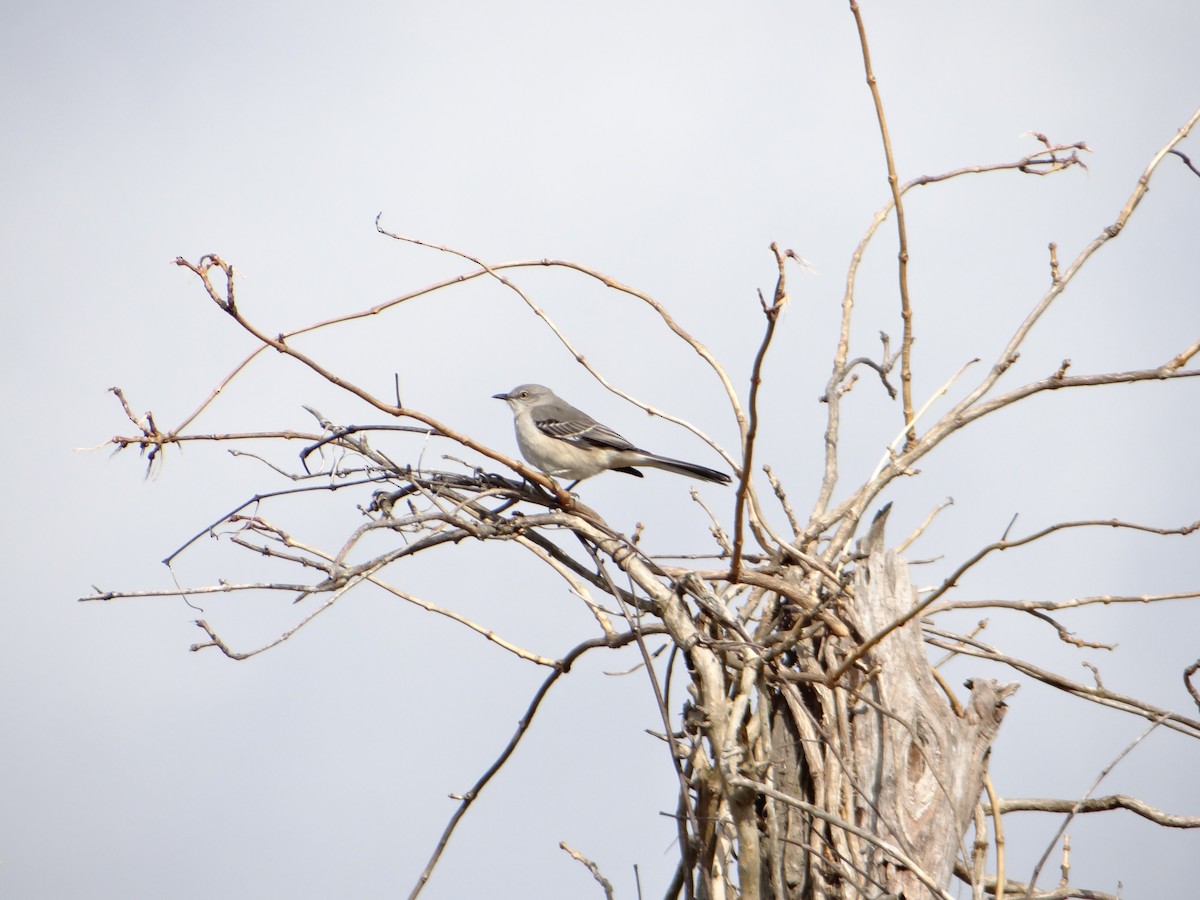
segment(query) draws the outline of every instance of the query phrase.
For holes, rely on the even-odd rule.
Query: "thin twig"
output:
[[[1180,158],[1191,171],[1198,176],[1200,176],[1200,171],[1187,155],[1176,149],[1173,149],[1168,152]]]
[[[237,308],[233,293],[233,266],[210,253],[194,264],[180,257],[175,264],[188,269],[200,277],[211,298],[244,329],[267,346],[300,362],[331,384],[357,397],[387,415],[410,418],[420,422],[447,438],[511,469],[527,480],[538,484],[557,495],[561,504],[568,508],[573,505],[572,499],[551,479],[542,473],[493,449],[417,410],[395,406],[381,399],[323,366],[314,359],[291,346],[283,336],[271,337],[248,321]],[[228,294],[223,299],[211,283],[209,272],[215,267],[226,274]]]
[[[1100,773],[1076,805],[1065,817],[1056,833],[1049,843],[1046,850],[1033,869],[1025,896],[1027,900],[1032,897],[1036,882],[1042,868],[1059,839],[1099,784],[1115,767],[1161,724],[1164,716],[1155,721],[1148,728],[1121,751]]]
[[[1200,520],[1179,528],[1167,529],[1112,519],[1108,520],[1091,520],[1057,523],[1025,537],[1014,540],[1001,540],[988,545],[964,562],[931,593],[907,612],[859,645],[855,649],[837,669],[828,676],[829,684],[834,684],[860,659],[885,637],[919,616],[947,591],[954,587],[963,574],[992,552],[1023,546],[1060,531],[1086,527],[1107,527],[1128,529],[1164,535],[1188,535],[1200,528]]]
[[[1200,829],[1200,816],[1184,816],[1164,812],[1136,798],[1123,795],[1107,795],[1079,800],[1043,798],[1008,798],[997,801],[993,798],[993,808],[1004,814],[1019,812],[1075,813],[1082,814],[1122,809],[1134,813],[1151,822],[1167,827],[1185,829]]]
[[[977,658],[989,660],[1011,667],[1015,671],[1036,679],[1046,685],[1106,707],[1160,723],[1165,727],[1189,737],[1200,738],[1200,721],[1158,707],[1134,697],[1120,694],[1098,686],[1085,685],[1001,652],[980,642],[957,635],[952,636],[925,626],[926,642],[932,646]],[[944,636],[949,640],[940,640],[938,636]]]
[[[448,822],[426,865],[409,895],[409,900],[415,900],[431,876],[458,823],[486,786],[511,756],[527,731],[545,696],[561,676],[568,673],[576,660],[590,650],[603,647],[618,648],[635,640],[636,636],[633,632],[627,632],[613,638],[591,639],[575,646],[560,660],[558,666],[544,681],[535,693],[511,738],[499,755],[465,794],[461,795],[459,805]]]
[[[1005,882],[1006,845],[997,795],[989,773],[984,772],[984,786],[989,798],[992,814],[997,863],[996,884],[994,895],[996,900],[1004,900]]]
[[[774,789],[767,785],[739,776],[733,776],[728,779],[732,786],[748,788],[777,801],[782,802],[858,837],[874,846],[908,870],[928,889],[933,896],[945,900],[953,900],[952,896],[939,885],[912,859],[899,848],[871,833],[826,810]]]
[[[758,395],[762,380],[762,367],[780,316],[787,303],[785,256],[773,242],[770,248],[776,259],[778,271],[776,287],[771,305],[761,303],[766,322],[766,329],[752,366],[748,404],[748,422],[745,432],[741,465],[735,504],[734,536],[730,567],[732,580],[736,583],[740,575],[744,533],[743,529],[748,492],[750,488],[754,448],[758,427]]]
[[[939,513],[948,507],[954,505],[953,497],[947,497],[946,499],[934,507],[917,527],[895,547],[895,552],[901,555],[927,530]]]
[[[376,218],[376,231],[390,238],[452,255],[480,266],[481,272],[459,277],[461,281],[485,273],[516,294],[537,317],[549,328],[556,338],[591,376],[609,391],[646,412],[687,429],[719,453],[731,466],[735,465],[732,456],[699,428],[685,420],[648,405],[616,387],[593,366],[546,313],[514,282],[498,273],[500,269],[539,266],[568,268],[589,276],[612,288],[642,301],[654,309],[670,330],[707,362],[720,379],[744,433],[744,419],[732,383],[710,350],[678,324],[663,305],[648,295],[587,267],[565,260],[543,260],[492,265],[473,255],[457,249],[388,231],[382,225],[382,212]]]
[[[572,858],[581,863],[589,870],[593,877],[601,886],[608,900],[613,900],[614,893],[612,884],[602,873],[596,863],[582,855],[568,845],[565,840],[560,842],[559,847],[569,854]]]
[[[911,357],[913,341],[912,313],[907,276],[909,258],[908,241],[902,195],[881,96],[872,66],[864,22],[857,1],[850,0],[850,8],[854,17],[860,44],[866,78],[872,97],[880,130],[886,162],[887,178],[895,210],[898,236],[898,277],[903,327],[901,350],[901,383],[904,420],[907,428],[906,445],[910,447],[917,441],[913,406]]]

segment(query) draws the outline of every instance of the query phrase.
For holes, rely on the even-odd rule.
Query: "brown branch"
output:
[[[736,465],[729,453],[697,427],[685,420],[648,405],[610,383],[571,342],[545,312],[517,284],[497,273],[501,269],[531,267],[560,267],[570,269],[593,278],[606,286],[640,300],[652,308],[670,330],[707,362],[722,383],[735,414],[744,441],[745,420],[732,383],[724,370],[708,348],[679,325],[663,305],[650,296],[586,266],[569,261],[548,259],[492,265],[475,256],[454,248],[391,232],[381,226],[382,212],[376,218],[376,230],[389,238],[455,256],[479,266],[479,272],[459,277],[461,281],[487,274],[517,295],[536,316],[549,328],[556,338],[591,376],[609,391],[648,413],[685,428],[718,452],[732,466]]]
[[[689,492],[692,499],[704,512],[710,521],[709,530],[721,551],[720,557],[727,556],[732,553],[732,547],[725,531],[718,519],[709,506],[705,503],[698,490],[694,486]],[[673,554],[655,554],[655,559],[707,559],[714,558],[714,554],[706,554],[702,555],[694,554],[677,555]]]
[[[1200,520],[1175,528],[1156,527],[1112,518],[1108,519],[1081,520],[1056,523],[1020,538],[999,540],[984,547],[965,561],[935,589],[906,617],[905,622],[910,621],[957,584],[958,580],[971,568],[991,553],[1020,547],[1065,530],[1100,527],[1129,530],[1165,536],[1187,536],[1200,529]]]
[[[453,277],[421,288],[363,310],[331,318],[282,333],[279,337],[286,342],[292,338],[328,327],[378,315],[403,303],[485,274],[484,269],[470,275]],[[201,404],[169,433],[173,438],[195,420],[224,390],[234,378],[268,347],[259,346],[237,365],[210,393]],[[506,263],[492,267],[496,269],[532,264],[528,263]],[[401,405],[398,398],[396,406]]]
[[[466,627],[519,658],[542,666],[552,668],[558,666],[558,661],[533,653],[502,638],[493,630],[472,621],[461,614],[431,602],[426,601],[383,581],[376,576],[369,576],[367,580],[398,598],[414,605],[423,610],[443,616]]]
[[[802,529],[781,483],[769,465],[764,465],[763,469],[770,485],[785,514],[794,536],[799,536]]]
[[[1064,642],[1080,648],[1114,650],[1118,645],[1114,643],[1107,643],[1091,642],[1077,637],[1069,630],[1046,613],[1034,608],[1024,607],[1018,603],[1009,604],[980,604],[989,608],[1008,608],[1023,612],[1048,624],[1055,629],[1060,639]],[[958,608],[954,603],[940,605],[927,611],[927,615],[931,617],[937,612],[952,608]],[[964,605],[976,606],[973,603]]]
[[[1147,719],[1189,737],[1200,739],[1200,721],[1160,708],[1134,697],[1119,694],[1101,687],[1081,684],[1017,658],[1009,656],[992,647],[961,635],[952,635],[927,625],[925,641],[932,646],[962,654],[1003,664],[1046,685],[1100,705]]]
[[[1190,679],[1200,667],[1200,658],[1196,662],[1186,667],[1183,673],[1183,680],[1186,688],[1197,705],[1200,710],[1200,693]]]
[[[898,847],[826,810],[760,783],[741,776],[733,776],[728,779],[731,786],[750,789],[762,795],[796,808],[839,829],[866,841],[910,871],[933,895],[941,900],[953,900],[952,896],[943,889],[912,859]]]
[[[904,423],[913,423],[911,354],[913,342],[912,314],[907,277],[909,255],[902,195],[881,96],[871,62],[864,22],[857,1],[850,0],[850,8],[855,20],[861,48],[866,78],[872,97],[881,134],[887,169],[887,177],[896,214],[898,237],[898,274],[903,330],[901,349],[901,382]],[[915,425],[909,424],[905,444],[911,447],[917,440]]]
[[[1176,149],[1173,149],[1168,152],[1180,158],[1191,171],[1198,176],[1200,176],[1200,171],[1187,155]]]
[[[981,416],[1006,406],[1031,394],[1051,389],[1197,376],[1200,371],[1179,372],[1178,368],[1200,350],[1200,342],[1168,363],[1155,369],[1087,376],[1064,377],[1062,368],[1051,378],[1024,386],[986,404],[978,402],[1018,359],[1018,349],[1035,324],[1097,250],[1121,232],[1148,189],[1150,179],[1165,155],[1190,132],[1200,118],[1199,108],[1186,123],[1152,158],[1115,222],[1107,227],[1081,251],[1056,284],[1052,285],[1022,322],[985,378],[925,434],[919,442],[904,452],[893,464],[861,487],[831,512],[825,512],[836,476],[836,465],[829,442],[837,429],[827,426],[826,473],[810,525],[800,539],[801,544],[814,539],[836,522],[846,519],[839,536],[841,541],[831,541],[828,552],[837,552],[853,532],[864,509],[893,478],[910,470],[915,462],[941,443],[946,436]],[[851,301],[843,298],[843,325],[846,329]],[[844,329],[843,340],[849,340]]]
[[[204,620],[196,620],[195,624],[203,630],[209,638],[208,642],[194,644],[189,648],[193,653],[214,645],[226,656],[236,661],[242,661],[281,644],[289,639],[318,616],[327,610],[343,595],[355,586],[362,579],[353,579],[348,581],[313,611],[273,640],[253,650],[242,652],[233,651]]]
[[[1103,605],[1129,603],[1147,604],[1156,602],[1200,597],[1200,592],[1193,591],[1151,595],[1101,595],[1057,601],[1007,601],[1003,600],[949,601],[937,604],[927,610],[927,615],[931,617],[938,613],[955,609],[974,609],[985,608],[1010,609],[1019,611],[1040,610],[1057,611],[1099,604]]]
[[[910,188],[932,184],[970,174],[984,174],[993,172],[1015,170],[1022,173],[1042,176],[1052,174],[1074,166],[1087,168],[1077,151],[1090,152],[1090,148],[1083,141],[1070,144],[1061,144],[1048,146],[1043,150],[1012,162],[997,163],[962,167],[942,174],[914,178],[903,186],[902,192],[906,193]],[[1072,151],[1068,157],[1059,158],[1057,153]]]
[[[215,594],[234,593],[257,590],[264,591],[276,591],[293,594],[309,594],[314,592],[313,585],[272,582],[268,583],[235,583],[223,582],[219,584],[188,588],[181,587],[139,591],[105,591],[93,585],[93,594],[78,598],[78,602],[105,602],[117,599],[132,599],[176,597],[185,598]]]
[[[841,307],[842,311],[838,342],[831,375],[821,399],[828,404],[825,438],[825,465],[818,497],[813,507],[812,520],[824,516],[838,479],[837,450],[840,427],[840,384],[849,372],[847,361],[849,350],[850,328],[857,272],[868,245],[893,208],[893,202],[889,200],[877,213],[852,254],[848,269]],[[902,196],[915,187],[937,183],[966,175],[1016,170],[1024,173],[1045,174],[1083,164],[1076,152],[1065,159],[1057,159],[1056,152],[1070,150],[1088,150],[1084,142],[1050,147],[1050,159],[1040,158],[1037,154],[1012,162],[962,167],[938,175],[918,177],[906,183],[901,190]],[[1041,173],[1033,166],[1047,165],[1052,168]],[[885,334],[884,360],[889,359]]]
[[[576,660],[589,650],[605,647],[615,649],[626,645],[636,639],[635,632],[628,632],[611,638],[597,638],[578,644],[559,660],[557,668],[544,681],[535,693],[511,738],[499,755],[466,793],[457,797],[461,801],[448,822],[426,865],[409,895],[409,900],[415,900],[431,876],[458,823],[491,780],[507,762],[527,731],[544,698],[560,677],[568,673]]]
[[[1031,900],[1123,900],[1119,895],[1106,893],[1089,889],[1063,885],[1051,890],[1029,894],[1029,885],[1009,879],[1004,880],[1004,889],[1012,896],[1023,894]],[[962,860],[955,862],[954,875],[968,884],[972,884],[972,875],[970,869]],[[992,876],[985,876],[980,887],[998,897],[1002,896],[998,893],[998,879]]]
[[[1015,361],[1018,349],[1041,316],[1065,289],[1093,254],[1122,231],[1148,190],[1151,178],[1165,155],[1184,139],[1200,119],[1199,107],[1181,128],[1153,157],[1139,178],[1131,194],[1114,222],[1102,230],[1075,258],[1057,282],[1053,283],[1018,328],[1000,354],[989,375],[946,416],[947,420],[955,419],[971,407],[992,388],[995,383]]]
[[[758,428],[758,395],[762,379],[762,367],[780,316],[787,303],[785,255],[780,251],[776,243],[771,243],[770,248],[776,259],[778,270],[777,282],[772,303],[769,307],[760,295],[760,302],[766,321],[766,329],[752,366],[748,404],[748,421],[745,432],[740,474],[737,487],[735,506],[734,537],[730,569],[733,582],[737,582],[741,570],[746,506],[752,471],[754,446]]]
[[[596,863],[580,854],[569,846],[564,839],[559,845],[561,849],[568,853],[571,857],[585,866],[600,885],[604,892],[607,900],[612,900],[614,893],[612,884],[604,876]]]
[[[861,513],[894,477],[911,471],[915,463],[942,442],[948,436],[976,419],[1004,408],[1028,396],[1048,390],[1141,382],[1200,376],[1200,370],[1175,371],[1169,363],[1159,368],[1094,375],[1061,377],[1061,371],[1046,379],[1028,384],[969,410],[948,413],[909,451],[891,461],[891,466],[882,466],[877,476],[861,487],[831,512],[812,519],[800,541],[806,541],[814,538],[838,521],[844,521],[839,541],[831,541],[825,555],[836,553],[856,528]]]
[[[1074,634],[1047,614],[1034,610],[1027,610],[1028,614],[1051,625],[1056,631],[1060,639],[1064,642],[1080,648],[1093,649],[1113,650],[1117,647],[1117,643],[1109,643],[1091,642],[1074,636]]]
[[[1103,768],[1084,795],[1065,816],[1057,832],[1048,844],[1047,849],[1032,871],[1025,896],[1027,900],[1031,898],[1040,872],[1053,849],[1083,805],[1105,777],[1148,736],[1158,727],[1164,717],[1160,717],[1141,734],[1126,746],[1108,765]]]
[[[164,565],[170,566],[175,559],[195,542],[207,535],[211,535],[219,525],[243,520],[237,515],[243,510],[260,502],[277,497],[316,491],[333,491],[363,484],[375,483],[379,480],[373,478],[354,482],[337,482],[319,485],[295,487],[255,495],[242,503],[192,536],[162,561]],[[283,532],[278,532],[283,541],[291,540]],[[386,527],[395,527],[396,523],[388,523]],[[404,552],[413,552],[410,545]],[[439,540],[446,540],[445,535]]]
[[[1048,244],[1051,279],[1052,285],[1060,283],[1060,275],[1059,264],[1057,254],[1057,245],[1054,241]]]
[[[688,779],[680,761],[687,756],[672,727],[671,715],[662,686],[652,665],[652,656],[644,641],[645,631],[636,607],[632,608],[625,603],[619,590],[600,558],[596,545],[580,537],[580,541],[590,554],[598,572],[608,582],[610,594],[618,601],[634,636],[657,706],[670,752],[670,757],[680,786],[680,798],[684,806],[687,819],[693,834],[700,834],[700,829],[696,814],[690,799]]]
[[[1200,339],[1164,365],[1165,369],[1173,371],[1181,368],[1200,352]]]
[[[1032,382],[959,413],[953,420],[943,419],[936,427],[938,440],[969,423],[1035,394],[1059,389],[1133,383],[1200,376],[1200,370],[1178,371],[1200,348],[1199,342],[1195,347],[1191,348],[1159,367],[1147,369],[1086,375],[1064,376],[1061,368],[1053,375],[1041,380]]]
[[[991,804],[991,813],[993,820],[997,866],[995,896],[996,900],[1004,900],[1006,885],[1005,876],[1006,854],[1006,846],[1001,815],[996,809],[997,801],[997,795],[989,773],[985,772],[984,777],[984,785]]]
[[[993,802],[992,808],[998,809],[1001,815],[1017,812],[1078,813],[1102,812],[1121,809],[1132,812],[1156,824],[1166,827],[1186,829],[1200,828],[1200,816],[1183,816],[1164,812],[1136,798],[1122,794],[1088,798],[1083,801],[1047,798],[1007,798]]]
[[[954,497],[948,497],[929,512],[924,520],[906,537],[895,547],[896,554],[902,554],[926,531],[938,514],[948,507],[954,505]]]
[[[176,261],[177,265],[187,268],[200,277],[210,297],[244,329],[267,346],[302,363],[328,382],[357,397],[387,415],[410,418],[423,423],[443,436],[515,471],[528,481],[538,484],[555,495],[565,508],[573,506],[573,499],[550,478],[522,463],[488,447],[465,434],[450,428],[428,415],[413,409],[393,405],[376,397],[370,393],[322,366],[315,360],[289,345],[282,334],[273,339],[248,321],[237,309],[233,293],[234,267],[211,253],[194,264],[180,257]],[[209,273],[214,266],[226,274],[228,295],[222,300],[211,283]]]
[[[963,563],[922,601],[916,604],[907,612],[861,644],[828,676],[828,684],[833,685],[862,657],[888,635],[924,613],[933,603],[954,586],[963,574],[991,553],[1026,545],[1047,536],[1066,529],[1102,526],[1140,531],[1163,535],[1188,535],[1200,528],[1200,520],[1179,528],[1165,529],[1111,519],[1107,520],[1086,520],[1054,524],[1027,536],[1013,540],[1001,540],[986,546]]]

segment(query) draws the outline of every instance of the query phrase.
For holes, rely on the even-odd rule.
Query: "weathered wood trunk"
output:
[[[952,703],[931,672],[918,618],[883,638],[834,689],[813,682],[782,685],[774,692],[771,731],[773,788],[812,806],[767,803],[764,815],[766,896],[789,898],[931,897],[948,888],[956,856],[970,857],[965,837],[982,790],[988,752],[1005,713],[1005,699],[1016,687],[975,679],[965,704]],[[806,665],[802,653],[796,668],[812,672],[814,662],[828,671],[865,639],[883,630],[913,608],[916,600],[905,563],[892,551],[876,551],[857,568],[852,602],[838,611],[853,633],[848,639],[826,635],[814,639]]]
[[[869,787],[869,794],[856,798],[856,823],[903,849],[941,888],[948,885],[955,858],[960,852],[968,858],[963,842],[983,787],[987,756],[1005,713],[1005,699],[1016,687],[976,679],[961,714],[956,712],[933,676],[917,619],[883,639],[872,651],[870,661],[877,671],[861,688],[872,703],[851,717],[851,748],[860,784]],[[916,601],[906,564],[891,551],[873,554],[858,571],[856,615],[863,633],[873,635],[908,611]],[[929,892],[911,873],[882,858],[874,854],[883,881],[890,892],[912,898]]]

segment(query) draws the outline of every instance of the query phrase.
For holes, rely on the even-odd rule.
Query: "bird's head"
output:
[[[514,412],[529,408],[548,400],[554,399],[555,395],[550,389],[538,384],[524,384],[513,388],[510,392],[491,395],[496,399],[504,400]]]

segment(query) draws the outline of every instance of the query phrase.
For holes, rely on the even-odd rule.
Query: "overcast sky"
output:
[[[175,427],[254,345],[171,260],[216,251],[240,269],[240,308],[269,334],[371,306],[470,267],[376,234],[377,213],[386,227],[488,259],[572,258],[656,296],[726,364],[743,394],[762,325],[756,292],[773,288],[772,240],[804,257],[813,271],[791,273],[791,303],[764,375],[767,417],[757,458],[779,473],[797,510],[810,508],[820,477],[824,390],[845,274],[853,248],[889,195],[877,128],[846,4],[562,3],[116,3],[9,4],[0,15],[0,69],[6,138],[0,146],[0,254],[5,261],[4,378],[12,439],[4,445],[8,584],[0,629],[0,894],[24,898],[406,896],[455,804],[506,742],[544,673],[447,621],[367,590],[346,597],[287,644],[245,663],[189,649],[202,616],[240,651],[271,640],[309,610],[265,595],[205,600],[201,614],[176,598],[77,604],[91,590],[203,585],[263,571],[227,541],[202,540],[168,571],[159,561],[255,493],[285,486],[262,462],[194,444],[147,480],[136,451],[75,453],[131,431],[108,387]],[[1115,218],[1149,159],[1199,105],[1196,3],[863,3],[901,179],[1020,158],[1038,147],[1027,131],[1091,147],[1086,166],[1045,179],[1000,172],[917,189],[907,203],[919,403],[976,356],[957,397],[979,378],[1048,283],[1048,241],[1064,264]],[[562,839],[598,862],[626,898],[638,865],[646,897],[660,896],[672,872],[675,784],[644,675],[610,676],[636,663],[627,651],[585,658],[553,691],[521,748],[462,823],[424,896],[598,897],[588,873],[557,848]],[[890,493],[895,541],[949,495],[956,501],[910,551],[916,584],[930,585],[1016,520],[1015,534],[1067,519],[1118,517],[1171,528],[1196,520],[1197,383],[1190,380],[1040,397],[957,437]],[[515,452],[508,411],[489,396],[525,381],[543,382],[644,446],[711,466],[720,459],[688,432],[648,417],[598,386],[511,292],[483,279],[301,342],[302,349],[385,398],[397,373],[405,401],[505,452]],[[1200,179],[1169,158],[1127,231],[1101,251],[1031,337],[1005,384],[1045,377],[1066,357],[1078,373],[1157,366],[1200,337]],[[713,375],[634,302],[561,270],[513,276],[617,386],[691,421],[729,449],[737,431]],[[1156,607],[1098,607],[1061,620],[1088,641],[1120,643],[1115,652],[1069,648],[1046,625],[995,612],[982,639],[1083,682],[1095,664],[1108,688],[1195,715],[1179,673],[1200,655],[1200,606],[1179,600]],[[1200,589],[1195,540],[1108,532],[1071,535],[987,561],[961,583],[962,599],[1046,599]],[[1000,795],[1077,798],[1146,725],[1066,699],[1016,674],[966,659],[946,670],[953,684],[975,674],[1022,682],[993,752],[992,775]],[[579,600],[511,547],[460,547],[389,573],[394,584],[465,613],[531,650],[556,657],[595,631]],[[1072,882],[1129,897],[1183,896],[1194,882],[1200,834],[1160,831],[1115,811],[1072,826]],[[304,403],[343,423],[379,421],[370,409],[282,359],[264,357],[232,384],[190,430],[312,429]],[[654,471],[641,481],[611,474],[583,484],[581,496],[624,531],[643,521],[653,551],[708,550],[707,523],[682,478]],[[1097,790],[1137,795],[1172,813],[1200,815],[1195,743],[1156,731]],[[901,424],[900,409],[864,378],[846,401],[845,488],[868,476]],[[890,222],[863,261],[852,355],[878,354],[878,331],[900,334]],[[331,548],[357,523],[361,498],[335,494],[310,511],[295,502],[268,510],[305,540]],[[1027,815],[1008,821],[1009,875],[1024,879],[1059,822]],[[437,461],[451,446],[379,439],[395,459]],[[733,492],[705,485],[703,497],[728,523]],[[266,448],[277,465],[296,466],[293,448]],[[967,630],[980,614],[941,622]],[[1059,878],[1054,855],[1040,885]]]

